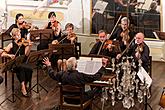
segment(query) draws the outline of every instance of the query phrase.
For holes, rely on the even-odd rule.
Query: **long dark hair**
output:
[[[23,15],[22,13],[18,13],[15,18],[15,22],[17,25],[17,21],[20,16],[24,16]]]

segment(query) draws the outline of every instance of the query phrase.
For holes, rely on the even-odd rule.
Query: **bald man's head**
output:
[[[144,34],[141,32],[137,33],[135,36],[135,40],[137,44],[140,44],[144,42]]]

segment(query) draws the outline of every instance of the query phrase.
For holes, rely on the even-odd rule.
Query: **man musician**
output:
[[[129,49],[127,53],[125,53],[125,55],[132,56],[133,56],[134,60],[135,58],[135,62],[138,66],[139,63],[142,63],[142,67],[146,70],[147,73],[149,70],[149,56],[150,52],[149,48],[145,42],[144,41],[144,34],[141,32],[140,32],[136,34],[135,37],[135,41],[130,44],[130,47],[128,47]],[[121,54],[118,54],[116,58],[119,59],[120,59],[121,56],[122,58]]]
[[[92,55],[102,55],[112,57],[114,58],[116,55],[114,47],[113,49],[112,41],[108,40],[110,41],[108,41],[106,32],[104,30],[100,30],[98,33],[99,39],[100,40],[96,42],[92,48],[89,54]]]

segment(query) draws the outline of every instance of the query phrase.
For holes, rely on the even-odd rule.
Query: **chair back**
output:
[[[90,105],[92,104],[92,100],[90,99],[86,101],[84,101],[84,97],[85,87],[84,85],[77,85],[79,86],[75,85],[65,85],[59,84],[60,88],[60,108],[63,109],[79,110],[82,110],[89,106],[91,107]],[[69,99],[69,101],[72,102],[72,100],[76,100],[80,102],[80,104],[73,104],[71,103],[71,104],[65,101],[64,99]]]

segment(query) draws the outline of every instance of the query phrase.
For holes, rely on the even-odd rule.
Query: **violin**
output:
[[[112,43],[112,40],[106,40],[103,46],[103,49],[107,49],[108,47],[108,45],[112,45],[113,41]]]
[[[142,43],[140,44],[139,44],[135,50],[136,52],[141,53],[143,52],[144,44]]]
[[[75,33],[71,33],[67,35],[67,39],[72,40],[73,39],[74,41],[77,37]]]
[[[24,46],[28,46],[31,42],[30,40],[25,40],[25,38],[21,38],[21,39],[17,41],[17,43],[19,46],[24,45]]]
[[[123,41],[125,45],[127,45],[130,39],[129,32],[130,32],[129,29],[124,30],[123,32],[121,32],[120,36],[122,37],[122,41]]]

